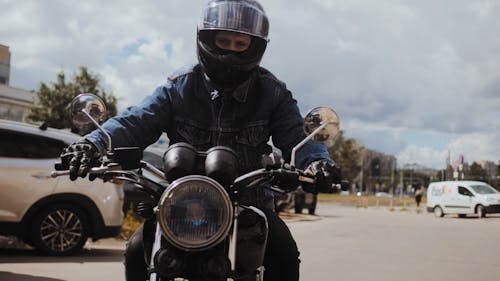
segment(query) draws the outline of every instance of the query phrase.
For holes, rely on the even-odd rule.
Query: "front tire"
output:
[[[486,217],[486,210],[484,206],[480,205],[478,205],[477,208],[477,213],[479,217],[479,218],[483,218]]]
[[[40,251],[45,254],[53,256],[66,256],[74,254],[80,251],[83,247],[88,237],[89,231],[89,224],[86,216],[80,208],[67,204],[57,204],[43,208],[34,218],[31,229],[32,240],[35,247]]]
[[[433,212],[435,217],[443,217],[444,215],[444,213],[441,207],[439,206],[435,206]]]

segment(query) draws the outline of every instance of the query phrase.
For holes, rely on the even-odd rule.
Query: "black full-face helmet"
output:
[[[268,42],[269,22],[267,17],[261,5],[256,0],[213,0],[208,3],[203,11],[202,20],[198,27],[197,38],[197,45],[198,59],[204,71],[211,80],[217,85],[224,88],[231,88],[235,87],[248,79],[252,72],[260,63]],[[215,41],[215,34],[220,31],[231,31],[246,34],[251,37],[251,42],[249,48],[241,52],[235,52],[221,49],[216,46]]]

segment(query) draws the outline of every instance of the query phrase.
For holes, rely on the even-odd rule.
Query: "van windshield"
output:
[[[481,194],[494,194],[499,192],[492,187],[488,185],[472,185],[471,187],[476,193]]]

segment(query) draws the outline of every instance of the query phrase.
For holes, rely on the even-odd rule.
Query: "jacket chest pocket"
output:
[[[258,124],[256,125],[250,125],[242,129],[235,137],[235,142],[240,145],[251,147],[257,147],[263,143],[267,143],[269,139],[269,130],[267,124]]]
[[[208,129],[201,126],[195,125],[189,122],[181,121],[176,121],[176,128],[177,138],[175,142],[186,142],[194,146],[196,149],[203,150],[210,148],[211,138],[211,133]]]
[[[239,157],[240,167],[242,172],[247,172],[261,167],[261,160],[262,154],[267,154],[271,149],[267,143],[269,139],[269,130],[267,124],[259,124],[255,125],[251,125],[243,128],[235,137],[235,149]]]

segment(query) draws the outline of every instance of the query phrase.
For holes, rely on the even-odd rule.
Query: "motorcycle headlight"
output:
[[[229,231],[232,222],[233,212],[231,201],[228,194],[221,185],[214,180],[205,176],[194,175],[184,177],[174,181],[170,185],[164,192],[160,200],[159,209],[159,220],[162,232],[166,239],[175,246],[185,250],[202,250],[207,248],[222,241]]]

